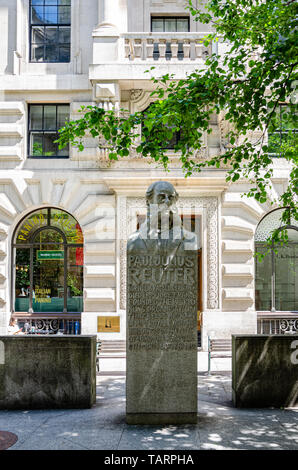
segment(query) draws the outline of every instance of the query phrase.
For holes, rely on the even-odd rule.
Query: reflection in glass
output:
[[[262,261],[256,259],[255,266],[256,270],[255,289],[255,298],[256,310],[261,311],[287,311],[291,312],[298,311],[298,230],[288,229],[288,243],[283,245],[279,244],[274,246],[272,250],[266,255]],[[263,243],[255,243],[256,252],[264,254],[268,251]],[[266,217],[263,221],[263,226],[265,223]]]
[[[15,312],[28,312],[29,306],[30,282],[30,248],[16,248],[15,271]]]
[[[32,106],[30,110],[30,128],[33,130],[42,130],[43,126],[42,122],[43,116],[43,107],[41,106],[35,105],[37,106]]]
[[[31,5],[30,26],[31,30],[30,35],[31,40],[30,49],[30,60],[36,62],[70,62],[70,36],[71,14],[71,2],[68,0],[46,0],[38,3],[31,1]],[[59,49],[59,45],[63,47]]]
[[[55,244],[41,244],[33,250],[33,293],[32,291],[33,300],[32,304],[33,312],[58,312],[62,313],[64,309],[64,259],[40,260],[38,258],[38,251],[49,251],[51,250],[64,251],[63,245]]]
[[[279,246],[275,255],[275,306],[276,310],[285,311],[298,311],[298,243],[289,242],[287,246]],[[298,231],[290,230],[288,232],[294,232],[293,237],[298,236]],[[289,233],[289,239],[291,234]]]
[[[45,34],[44,27],[42,26],[34,26],[36,27],[32,27],[32,43],[37,44],[43,44],[45,39]]]
[[[256,258],[256,269],[255,292],[255,302],[256,310],[265,311],[270,311],[272,307],[271,302],[272,278],[272,258],[271,254],[266,255],[263,260],[264,261],[259,262]],[[256,251],[263,254],[267,251],[263,244],[256,244]]]
[[[21,224],[16,234],[15,241],[18,244],[28,244],[33,238],[36,230],[47,225],[47,219],[48,209],[41,209],[34,212],[27,217]]]
[[[65,125],[66,121],[70,120],[69,119],[69,105],[62,105],[57,108],[57,129],[59,129]]]
[[[61,24],[66,24],[70,23],[71,19],[70,16],[70,7],[61,6],[60,8],[59,6],[58,19],[58,23]]]
[[[70,312],[81,312],[83,308],[83,266],[84,262],[83,255],[83,247],[70,247],[68,250],[67,292],[67,310]]]
[[[58,20],[58,14],[57,7],[55,6],[46,6],[44,10],[44,15],[45,23],[48,24],[57,24]]]

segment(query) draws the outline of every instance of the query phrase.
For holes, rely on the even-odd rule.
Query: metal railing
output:
[[[130,61],[139,60],[150,60],[154,61],[159,60],[185,61],[198,60],[205,61],[207,57],[211,54],[211,44],[207,48],[203,43],[206,33],[182,33],[126,33],[121,36],[124,44],[124,58]]]
[[[35,315],[34,314],[27,316],[15,314],[13,317],[17,319],[18,325],[22,329],[25,334],[54,334],[73,335],[77,335],[81,334],[81,318],[80,314],[74,315],[67,315],[67,314],[59,316],[55,315],[51,316]]]
[[[258,316],[257,326],[257,330],[258,334],[298,334],[298,314],[273,314],[269,315],[267,314]]]

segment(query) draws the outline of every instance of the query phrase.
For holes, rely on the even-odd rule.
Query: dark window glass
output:
[[[60,150],[55,142],[59,136],[58,131],[65,123],[69,118],[69,105],[64,104],[54,105],[48,104],[50,105],[30,105],[29,112],[29,157],[60,157],[67,158],[69,155],[69,148],[67,145],[64,149]]]
[[[296,142],[297,145],[297,126],[293,125],[293,121],[289,122],[289,116],[293,117],[298,118],[296,109],[294,106],[280,105],[277,110],[275,119],[272,121],[268,131],[268,143],[269,153],[277,157],[278,156],[282,157],[282,147],[284,144],[291,143],[292,146]]]
[[[189,17],[151,17],[151,28],[152,32],[189,32]]]
[[[164,145],[161,147],[164,149],[173,150],[177,144],[180,138],[180,131],[177,131],[176,133],[175,131],[172,137],[172,138],[164,142]],[[145,112],[150,109],[150,105],[145,111]]]
[[[70,62],[71,23],[71,0],[31,0],[30,13],[30,60],[33,62]]]

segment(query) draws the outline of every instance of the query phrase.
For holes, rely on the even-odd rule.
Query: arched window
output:
[[[281,225],[281,216],[284,209],[276,209],[262,219],[257,228],[255,236],[255,251],[261,253],[266,253],[265,243],[272,230],[287,228],[288,234],[288,243],[282,246],[278,244],[273,245],[270,253],[261,261],[256,260],[255,293],[256,310],[261,311],[281,311],[294,312],[298,311],[298,227],[293,220],[289,225],[285,226]]]
[[[81,312],[83,308],[83,236],[81,228],[77,221],[67,212],[53,208],[43,208],[32,213],[21,222],[15,232],[13,244],[14,276],[14,312],[43,313],[52,313]]]

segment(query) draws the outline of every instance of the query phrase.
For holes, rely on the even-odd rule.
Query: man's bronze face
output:
[[[164,182],[160,182],[153,191],[153,194],[148,204],[157,206],[157,211],[165,214],[171,211],[176,211],[176,204],[177,196],[174,187],[170,183]]]

